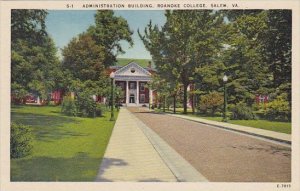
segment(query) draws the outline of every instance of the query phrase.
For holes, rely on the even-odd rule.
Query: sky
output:
[[[87,11],[79,10],[75,11],[55,10],[49,10],[48,13],[49,13],[46,19],[46,23],[47,31],[54,41],[59,51],[59,55],[61,58],[61,49],[69,43],[72,38],[85,31],[89,26],[94,24],[94,15],[97,11]],[[145,11],[141,10],[137,11],[127,10],[119,10],[114,12],[116,16],[121,16],[126,19],[128,23],[130,28],[134,33],[132,36],[134,43],[133,47],[130,49],[128,42],[121,42],[122,46],[126,53],[117,57],[124,58],[149,59],[151,59],[150,53],[146,50],[144,46],[137,33],[138,27],[142,33],[147,25],[151,19],[152,23],[161,26],[165,23],[166,19],[163,11],[155,10],[157,11]]]

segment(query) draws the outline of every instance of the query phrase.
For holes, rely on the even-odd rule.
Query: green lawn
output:
[[[229,120],[228,123],[246,126],[257,128],[274,131],[289,134],[291,134],[291,122],[286,122],[272,121],[260,119],[261,120]],[[221,122],[222,121],[222,117],[213,117],[201,115],[197,115],[191,114],[191,109],[188,109],[188,113],[187,115],[195,117],[198,117],[209,120],[217,121]],[[177,114],[182,114],[183,109],[181,108],[177,108],[176,111]],[[172,110],[166,110],[166,112],[170,113],[174,110],[170,109]],[[155,110],[158,111],[160,110]]]
[[[28,106],[14,107],[13,105],[11,112],[11,118],[13,122],[19,122],[31,126],[35,137],[32,154],[24,158],[11,160],[11,181],[94,181],[96,176],[113,128],[114,122],[109,121],[110,112],[106,112],[104,117],[92,118],[87,118],[71,117],[65,116],[60,113],[60,107],[48,106],[39,107],[35,106]]]

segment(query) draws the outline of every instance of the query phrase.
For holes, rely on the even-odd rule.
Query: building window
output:
[[[131,68],[131,73],[135,73],[135,68]]]
[[[130,89],[135,89],[135,84],[136,83],[132,82],[130,84]]]
[[[145,103],[145,94],[140,94],[140,103]]]
[[[144,83],[141,83],[140,86],[140,91],[145,91]]]

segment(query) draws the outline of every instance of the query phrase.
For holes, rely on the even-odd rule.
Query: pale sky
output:
[[[97,11],[88,11],[78,10],[74,11],[58,10],[49,10],[48,13],[49,13],[46,20],[46,24],[47,30],[49,34],[53,39],[58,49],[60,49],[67,45],[72,38],[85,31],[89,26],[94,24],[94,15]],[[140,11],[124,10],[119,10],[115,11],[115,15],[120,16],[126,19],[128,23],[130,28],[134,33],[132,37],[134,42],[134,46],[129,49],[128,43],[122,42],[122,46],[126,53],[118,57],[125,58],[134,58],[151,59],[149,52],[145,48],[137,33],[138,27],[142,33],[151,19],[153,24],[157,24],[158,26],[162,26],[166,20],[164,15],[164,11],[152,11],[144,10]]]

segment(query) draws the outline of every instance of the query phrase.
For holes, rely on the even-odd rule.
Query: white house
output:
[[[110,73],[114,71],[114,76],[115,84],[122,89],[124,97],[120,99],[121,103],[125,106],[140,106],[145,105],[152,104],[155,95],[153,91],[145,86],[151,81],[152,75],[156,70],[151,67],[150,63],[148,67],[143,68],[138,64],[134,62],[130,62],[130,63],[122,67],[118,66],[114,66],[110,68]]]

